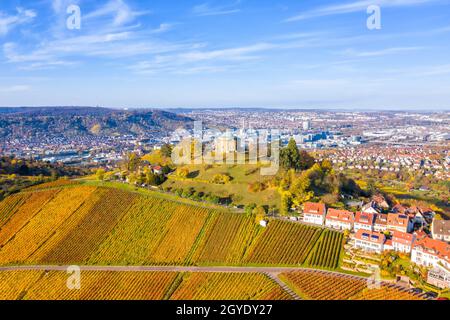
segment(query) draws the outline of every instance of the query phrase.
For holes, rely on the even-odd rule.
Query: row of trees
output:
[[[37,176],[50,177],[54,179],[64,176],[81,176],[89,173],[89,169],[73,166],[65,166],[64,164],[52,163],[30,159],[22,159],[11,156],[2,156],[0,159],[0,174],[5,175],[9,175],[14,174],[18,176]]]

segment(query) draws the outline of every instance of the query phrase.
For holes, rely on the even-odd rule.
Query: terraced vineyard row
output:
[[[294,271],[280,274],[280,278],[285,282],[298,294],[304,299],[317,300],[345,300],[354,299],[377,300],[420,300],[420,297],[409,292],[406,292],[396,287],[389,287],[383,283],[380,289],[368,287],[368,282],[364,280],[342,275],[320,272],[322,271]]]
[[[329,230],[325,230],[317,243],[308,260],[307,264],[312,267],[325,268],[330,269],[334,269],[338,267],[342,244],[343,244],[343,234],[335,232]]]
[[[0,216],[0,221],[4,221],[0,228],[0,264],[78,264],[101,265],[258,265],[303,265],[313,249],[314,265],[325,268],[335,268],[341,249],[341,234],[329,230],[323,233],[322,229],[286,221],[272,220],[267,228],[262,228],[245,215],[180,203],[152,196],[147,196],[118,189],[79,185],[52,188],[20,194],[6,199],[0,203],[0,210],[6,211]]]
[[[21,263],[28,261],[29,257],[47,241],[61,225],[65,223],[72,213],[76,211],[83,203],[96,189],[92,187],[82,187],[78,188],[66,188],[57,193],[54,198],[50,201],[35,215],[11,238],[3,246],[0,251],[0,264],[17,263]]]
[[[10,215],[6,215],[6,219],[0,229],[0,247],[2,247],[24,227],[41,209],[46,204],[57,194],[58,190],[51,190],[47,191],[37,192],[25,195],[28,200],[19,207]]]
[[[185,276],[178,288],[170,298],[174,300],[206,300],[210,299],[215,300],[237,299],[242,300],[286,300],[291,298],[277,283],[263,274],[257,273],[190,273]]]
[[[28,195],[22,194],[16,194],[6,198],[4,201],[0,202],[0,226],[2,226],[8,219],[11,216],[15,213],[17,207],[21,207],[20,206],[28,197]]]
[[[61,187],[78,185],[81,183],[80,182],[73,180],[63,179],[59,179],[57,180],[45,183],[39,184],[38,185],[27,188],[26,191],[31,191],[40,190],[44,189]]]
[[[289,295],[277,284],[265,275],[256,273],[196,273],[158,272],[98,271],[82,271],[80,281],[80,290],[70,290],[67,285],[69,276],[66,272],[58,271],[45,272],[41,271],[9,271],[0,273],[0,300],[16,300],[20,299],[33,300],[132,300],[138,300],[187,299],[191,300],[204,299],[254,300],[283,299],[290,299]]]
[[[318,228],[295,223],[290,223],[276,220],[271,222],[261,238],[260,237],[250,253],[246,261],[249,263],[264,264],[299,265],[303,264],[309,253],[320,236],[322,230]]]

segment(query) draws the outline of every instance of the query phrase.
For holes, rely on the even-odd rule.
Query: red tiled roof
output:
[[[396,204],[392,209],[393,212],[401,213],[405,213],[407,210],[408,209],[404,206],[400,204]]]
[[[354,236],[354,238],[360,240],[374,243],[383,244],[385,240],[385,236],[382,233],[374,231],[370,231],[359,229]]]
[[[407,227],[409,221],[409,217],[405,215],[392,213],[389,213],[388,216],[388,225],[392,226],[401,227]]]
[[[385,225],[383,226],[387,225],[387,214],[377,214],[375,220],[375,224],[378,225]]]
[[[392,241],[398,243],[406,245],[411,245],[414,239],[414,235],[413,234],[397,231],[393,231],[392,236]]]
[[[450,245],[443,241],[437,240],[427,237],[423,237],[423,238],[416,240],[414,244],[414,248],[420,247],[422,250],[428,253],[439,257],[446,260],[450,263]]]
[[[343,222],[347,222],[352,223],[354,219],[354,215],[352,212],[345,210],[341,210],[330,208],[329,207],[326,217],[327,220],[335,220]]]
[[[355,223],[370,225],[372,225],[375,217],[373,213],[357,212],[356,211],[355,219]]]
[[[308,202],[304,203],[304,213],[311,214],[324,215],[326,211],[326,209],[325,204],[321,203],[317,203]]]

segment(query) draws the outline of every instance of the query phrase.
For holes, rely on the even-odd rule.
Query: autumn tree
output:
[[[296,144],[296,142],[292,137],[287,145],[288,146],[280,150],[280,164],[283,168],[288,169],[297,169],[300,157],[300,154]]]
[[[267,213],[265,208],[263,206],[259,205],[253,210],[253,215],[255,216],[255,220],[258,224],[261,220],[264,220],[266,216]]]
[[[169,144],[164,144],[161,148],[161,154],[163,157],[170,158],[172,154],[173,146]]]
[[[97,180],[102,181],[104,180],[105,174],[105,170],[103,169],[98,169],[96,172],[96,176]]]
[[[176,174],[178,177],[185,178],[189,175],[190,172],[188,168],[186,167],[181,167],[176,170]]]
[[[289,212],[293,202],[292,201],[292,195],[289,191],[285,191],[281,194],[280,213],[283,216],[285,216],[289,215]]]
[[[315,159],[304,150],[301,150],[299,154],[299,159],[296,170],[306,170],[310,168],[314,165],[315,161]]]

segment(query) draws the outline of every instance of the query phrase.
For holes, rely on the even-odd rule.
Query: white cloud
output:
[[[192,10],[193,14],[197,16],[212,16],[223,15],[232,14],[240,12],[240,9],[236,8],[240,1],[238,1],[234,3],[235,4],[224,6],[211,6],[211,5],[207,3],[203,3],[194,7]]]
[[[83,15],[83,19],[88,20],[104,17],[111,17],[113,22],[113,26],[122,26],[134,21],[136,17],[142,16],[150,13],[150,11],[133,11],[130,7],[125,1],[121,0],[111,0],[103,6],[94,11],[87,14]]]
[[[210,60],[218,59],[225,60],[246,60],[254,58],[250,54],[256,53],[268,50],[275,48],[275,45],[268,43],[261,43],[248,46],[234,48],[230,48],[219,50],[201,51],[197,51],[189,52],[179,55],[179,58],[184,61],[190,62]]]
[[[0,87],[0,92],[7,93],[23,92],[28,91],[31,89],[28,85],[14,85],[12,86],[4,87]]]
[[[173,25],[171,24],[166,23],[162,23],[158,28],[152,30],[151,32],[152,34],[156,34],[163,33],[169,31],[173,29]]]
[[[360,52],[350,49],[345,51],[344,54],[347,55],[355,57],[371,57],[382,56],[400,53],[404,52],[408,52],[420,50],[424,49],[424,47],[393,47],[391,48],[387,48],[379,50],[371,51],[360,51]]]
[[[164,54],[176,52],[194,50],[200,46],[194,43],[175,43],[167,42],[155,39],[142,38],[138,33],[129,31],[119,32],[105,32],[105,30],[101,30],[97,33],[90,33],[78,36],[44,41],[37,45],[35,50],[23,50],[15,43],[10,42],[3,45],[3,52],[7,62],[20,64],[18,68],[25,69],[42,69],[46,67],[53,68],[59,66],[72,65],[88,57],[99,57],[113,59],[146,55]]]
[[[163,55],[158,55],[151,60],[141,61],[131,66],[130,69],[137,74],[154,74],[158,72],[166,72],[182,74],[188,74],[208,72],[208,73],[225,71],[233,68],[233,63],[260,59],[256,54],[279,48],[277,45],[270,43],[258,43],[252,45],[240,47],[229,48],[214,50],[190,50],[173,54]]]
[[[382,7],[401,7],[425,4],[432,2],[436,2],[436,0],[359,0],[357,1],[340,4],[325,6],[310,10],[305,12],[289,18],[284,21],[289,22],[303,20],[318,17],[342,14],[350,13],[354,12],[361,11],[365,12],[367,8],[371,5],[378,5]]]
[[[19,25],[28,23],[33,21],[37,14],[34,10],[29,10],[18,7],[15,15],[8,15],[0,11],[0,36],[6,35],[10,30]]]

